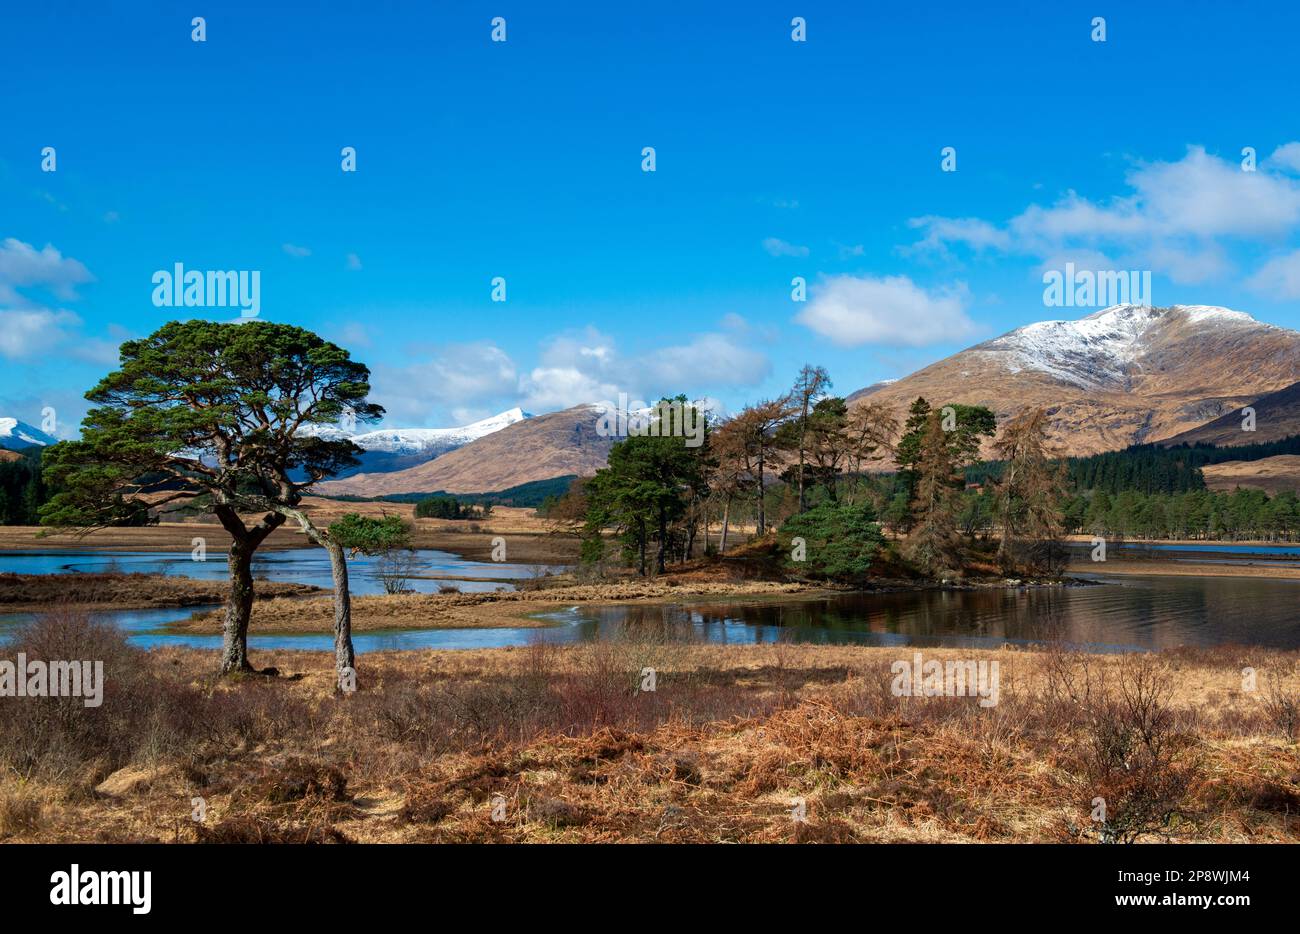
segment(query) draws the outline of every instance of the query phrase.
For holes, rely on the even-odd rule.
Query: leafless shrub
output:
[[[98,707],[86,707],[84,697],[0,697],[0,763],[19,775],[67,778],[93,762],[111,771],[128,763],[137,755],[145,738],[157,737],[174,691],[156,678],[145,653],[128,645],[124,635],[114,627],[93,621],[88,615],[63,608],[43,615],[20,630],[3,654],[12,660],[22,653],[29,661],[87,661],[103,663],[102,701]]]
[[[1264,712],[1270,723],[1277,730],[1290,742],[1295,742],[1300,731],[1300,692],[1287,689],[1278,671],[1272,671],[1267,680],[1267,691],[1264,701]]]
[[[380,554],[378,562],[378,576],[385,593],[391,595],[410,593],[410,580],[420,568],[421,562],[416,552],[410,549],[389,549]]]
[[[532,591],[541,590],[551,586],[554,575],[546,565],[531,565],[528,569],[527,576],[517,581],[516,586],[523,591]]]
[[[1053,640],[1044,644],[1042,651],[1042,671],[1045,681],[1040,697],[1041,725],[1044,730],[1051,731],[1074,728],[1087,721],[1088,713],[1099,694],[1104,691],[1103,662],[1090,654],[1067,646],[1059,641]]]
[[[1190,750],[1169,703],[1173,690],[1172,679],[1157,660],[1144,653],[1124,657],[1113,683],[1102,690],[1090,681],[1088,697],[1082,702],[1086,737],[1082,766],[1091,801],[1101,797],[1105,809],[1099,833],[1102,842],[1132,843],[1145,834],[1167,834],[1179,819],[1190,817],[1184,810],[1192,788],[1200,774],[1200,766]]]

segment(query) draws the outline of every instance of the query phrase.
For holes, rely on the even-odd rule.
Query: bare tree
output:
[[[772,400],[766,400],[744,408],[732,421],[741,440],[747,471],[752,479],[756,498],[756,532],[760,536],[766,532],[766,516],[764,502],[767,469],[778,446],[776,435],[777,429],[791,417],[795,410],[787,396]]]
[[[871,463],[882,461],[893,453],[895,441],[899,432],[899,422],[891,409],[879,403],[867,402],[849,407],[843,431],[843,453],[844,469],[851,476],[852,490],[856,491],[861,476]]]
[[[753,484],[746,433],[749,427],[737,417],[721,422],[710,438],[717,464],[711,483],[712,495],[722,506],[719,552],[725,554],[728,538],[732,504],[739,497],[743,496]]]

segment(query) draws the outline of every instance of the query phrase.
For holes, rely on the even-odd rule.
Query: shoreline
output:
[[[1104,562],[1072,562],[1067,568],[1067,573],[1120,577],[1135,576],[1162,577],[1190,577],[1245,578],[1283,581],[1300,579],[1300,567],[1282,567],[1251,564],[1247,562],[1216,563],[1166,560],[1160,561],[1126,560],[1121,559]]]
[[[1049,587],[1097,586],[1101,582],[1068,578],[1057,581],[986,580],[963,584],[893,581],[865,588],[836,588],[812,583],[763,581],[670,583],[652,580],[635,580],[561,586],[540,590],[442,594],[370,595],[353,598],[353,632],[396,632],[430,630],[512,628],[546,628],[557,624],[541,617],[575,606],[653,605],[799,601],[857,593],[870,594],[936,591],[1009,590]],[[286,635],[329,634],[333,632],[333,603],[327,595],[302,598],[277,598],[263,602],[255,609],[249,628],[250,635]],[[211,635],[221,632],[221,611],[213,609],[162,625],[159,631],[170,634]]]
[[[227,597],[227,584],[224,579],[208,580],[154,574],[61,572],[54,574],[28,574],[0,573],[0,615],[38,613],[55,611],[100,612],[201,607],[224,603]],[[277,599],[285,600],[317,597],[330,592],[313,585],[285,582],[258,581],[255,586],[254,604]]]
[[[556,624],[539,616],[562,611],[574,605],[671,604],[686,598],[710,599],[761,598],[801,598],[837,592],[801,584],[756,581],[745,584],[699,584],[680,586],[640,581],[593,585],[576,585],[541,591],[504,591],[480,593],[384,595],[354,597],[352,632],[364,632],[512,628],[547,628]],[[333,632],[333,601],[326,596],[306,598],[275,598],[259,604],[249,625],[249,635],[329,634]],[[209,635],[221,633],[221,611],[209,610],[163,625],[159,631],[171,634]]]

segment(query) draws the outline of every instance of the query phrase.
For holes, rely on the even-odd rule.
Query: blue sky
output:
[[[228,310],[155,308],[151,275],[181,261],[187,269],[260,271],[262,318],[308,326],[348,347],[374,370],[375,399],[390,410],[389,425],[436,425],[471,420],[517,404],[538,412],[627,392],[637,399],[678,392],[719,398],[729,408],[782,391],[804,361],[825,364],[841,393],[906,373],[963,347],[1028,322],[1088,312],[1044,307],[1042,273],[1070,261],[1083,268],[1151,270],[1153,303],[1225,304],[1275,324],[1300,328],[1300,141],[1293,45],[1300,23],[1293,4],[1132,3],[789,3],[615,5],[578,3],[322,3],[318,4],[33,4],[5,11],[0,46],[7,86],[0,128],[0,412],[39,425],[42,407],[56,407],[65,436],[85,410],[79,396],[112,365],[115,345],[178,316],[236,317]],[[793,276],[807,278],[808,302],[791,302]],[[357,172],[340,171],[342,147],[356,147]],[[507,42],[490,41],[492,17],[506,18]],[[206,42],[191,41],[192,16],[206,16]],[[492,277],[506,278],[507,302],[491,302]],[[791,41],[791,17],[805,17],[807,42]],[[1106,42],[1091,41],[1093,16],[1106,17]],[[955,147],[957,171],[941,171],[941,149]],[[1241,171],[1244,146],[1257,150],[1256,172]],[[656,148],[656,172],[641,171],[644,146]],[[45,146],[56,149],[57,171],[41,171]]]

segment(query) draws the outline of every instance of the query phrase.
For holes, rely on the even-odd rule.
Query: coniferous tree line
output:
[[[1143,446],[1116,452],[1109,452],[1082,458],[1071,458],[1066,462],[1068,479],[1074,488],[1084,490],[1102,490],[1112,494],[1127,491],[1146,493],[1180,493],[1205,488],[1204,477],[1199,467],[1190,462],[1185,449],[1173,450],[1149,446]]]
[[[1272,442],[1228,447],[1203,444],[1166,447],[1153,444],[1131,446],[1123,450],[1066,459],[1067,477],[1075,490],[1102,490],[1110,494],[1131,491],[1146,493],[1178,493],[1206,489],[1202,467],[1232,461],[1252,461],[1284,454],[1300,454],[1300,434]],[[966,471],[967,483],[978,486],[1002,476],[1003,463],[993,460],[975,464]]]
[[[1064,459],[1066,478],[1073,490],[1103,490],[1112,494],[1127,490],[1149,493],[1170,493],[1205,489],[1202,471],[1190,461],[1186,448],[1168,449],[1147,445],[1082,457],[1068,457]],[[990,460],[974,465],[965,472],[968,484],[979,486],[990,480],[995,481],[1002,476],[1005,465],[1001,460]]]
[[[1125,491],[1113,495],[1102,490],[1072,492],[1062,503],[1063,528],[1067,534],[1099,535],[1111,539],[1172,539],[1213,542],[1258,541],[1287,543],[1300,541],[1300,496],[1289,490],[1271,496],[1260,490],[1240,488],[1231,492],[1202,490],[1168,494]],[[989,539],[998,533],[994,493],[988,489],[967,488],[962,495],[958,523],[965,535]]]
[[[491,515],[493,507],[492,503],[479,503],[463,502],[451,496],[436,496],[423,499],[416,503],[414,513],[416,518],[431,518],[457,520],[470,519],[485,519]]]
[[[1300,454],[1300,434],[1271,442],[1233,446],[1220,446],[1205,444],[1164,447],[1156,444],[1136,445],[1121,451],[1071,458],[1067,462],[1069,478],[1075,488],[1083,490],[1103,490],[1114,495],[1127,490],[1148,493],[1177,493],[1205,489],[1202,467],[1233,461],[1252,461],[1285,454]]]
[[[1168,494],[1125,491],[1112,495],[1102,491],[1076,494],[1066,502],[1066,524],[1070,532],[1116,538],[1157,539],[1164,538],[1230,542],[1244,540],[1288,542],[1300,541],[1300,499],[1294,491],[1283,491],[1271,497],[1262,490],[1239,488],[1231,492],[1201,490]]]
[[[38,525],[40,508],[48,498],[48,491],[42,479],[40,465],[40,448],[27,448],[17,460],[0,462],[0,525]]]

